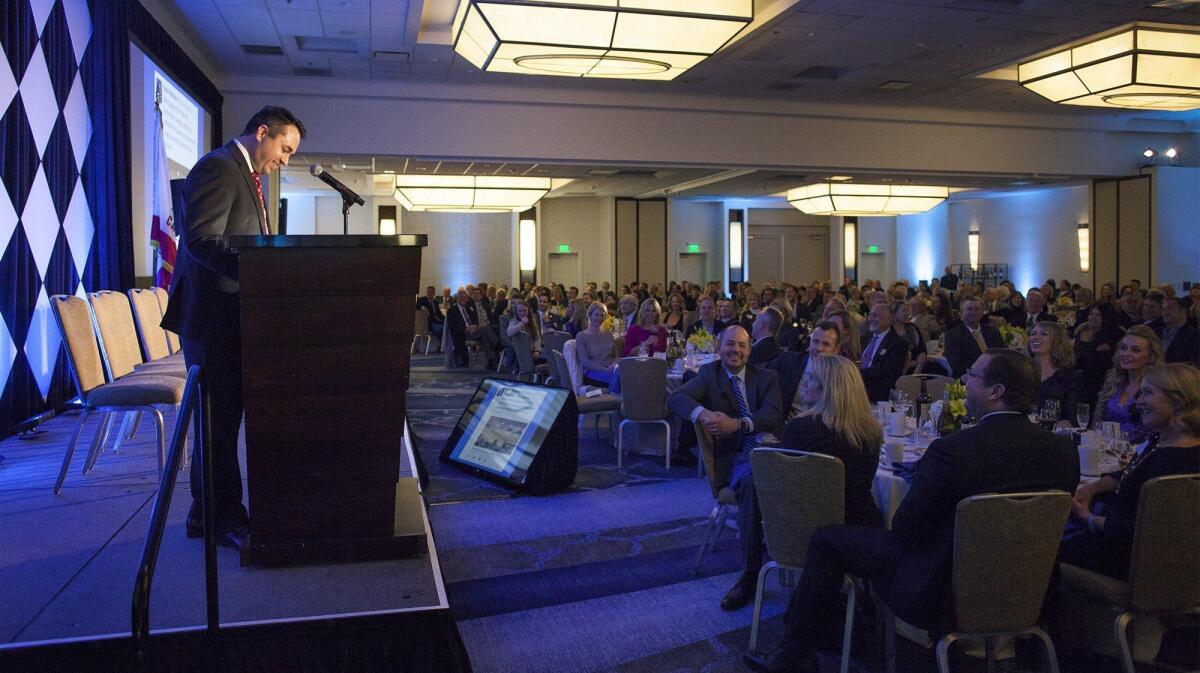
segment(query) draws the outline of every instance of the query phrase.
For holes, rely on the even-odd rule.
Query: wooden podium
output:
[[[311,235],[235,237],[231,242],[239,254],[245,432],[250,532],[241,554],[241,565],[272,565],[394,558],[424,551],[425,533],[416,479],[399,479],[415,300],[418,289],[424,235]]]

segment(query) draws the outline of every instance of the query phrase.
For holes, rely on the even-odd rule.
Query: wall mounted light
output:
[[[396,235],[396,222],[394,218],[382,218],[379,222],[379,235]]]
[[[1077,233],[1079,256],[1079,268],[1082,273],[1088,273],[1090,270],[1090,230],[1088,224],[1082,223],[1078,225]]]
[[[1145,159],[1150,160],[1154,158],[1157,154],[1156,150],[1151,147],[1147,147],[1142,153],[1142,155]]]
[[[843,228],[844,276],[850,277],[852,281],[857,282],[857,263],[858,253],[857,230],[857,217],[846,217],[843,222]]]
[[[728,243],[729,265],[729,280],[731,284],[745,281],[744,236],[744,211],[740,209],[728,211]]]
[[[1189,25],[1134,23],[1106,32],[1097,34],[1018,64],[1018,80],[1022,86],[1054,102],[1073,105],[1182,111],[1200,108],[1200,27]]]
[[[461,0],[452,27],[454,51],[482,71],[555,76],[671,80],[708,57],[727,43],[753,20],[753,0]]]
[[[537,251],[536,230],[536,210],[531,208],[520,214],[518,223],[519,271],[520,281],[523,285],[525,281],[536,282]]]
[[[972,271],[977,271],[979,263],[979,231],[970,231],[968,235],[968,243],[969,263]]]

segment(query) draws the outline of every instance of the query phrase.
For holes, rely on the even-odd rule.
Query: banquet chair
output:
[[[153,287],[153,291],[159,302],[161,313],[165,316],[169,300],[169,295],[166,289],[159,287]],[[178,335],[170,330],[164,330],[167,338],[169,349],[172,354],[181,352],[181,347]]]
[[[550,378],[558,378],[562,373],[556,369],[553,358],[548,355],[555,351],[562,352],[564,344],[573,337],[568,333],[563,331],[548,330],[542,334],[542,350],[543,354],[547,354],[546,357]]]
[[[922,379],[926,380],[926,389],[933,401],[943,400],[946,385],[955,382],[954,378],[933,374],[912,374],[899,377],[894,387],[903,392],[908,400],[914,400],[918,397]]]
[[[1127,582],[1069,564],[1060,564],[1063,588],[1098,599],[1121,610],[1113,624],[1113,634],[1120,648],[1124,673],[1133,673],[1135,669],[1128,628],[1133,619],[1164,615],[1200,612],[1200,519],[1200,474],[1180,474],[1157,477],[1149,480],[1141,487]]]
[[[618,370],[621,378],[621,402],[620,411],[622,419],[617,430],[617,467],[623,467],[624,443],[624,429],[627,423],[650,423],[662,425],[665,429],[665,444],[664,451],[666,468],[670,470],[671,450],[671,424],[669,420],[669,411],[666,406],[666,392],[667,362],[661,358],[646,358],[628,357],[622,359]]]
[[[141,342],[143,358],[145,362],[153,362],[169,358],[182,364],[182,353],[172,354],[168,340],[167,331],[161,327],[162,311],[156,293],[153,289],[133,289],[127,291],[138,336]]]
[[[506,354],[512,353],[515,357],[519,379],[527,378],[536,382],[538,377],[532,352],[533,348],[532,337],[527,333],[523,331],[509,338],[509,345],[501,355],[501,367],[498,371],[502,370]]]
[[[613,415],[620,409],[621,397],[610,394],[603,393],[589,397],[583,392],[583,388],[577,363],[573,366],[572,361],[575,357],[574,340],[570,340],[563,345],[566,352],[555,351],[553,355],[556,361],[556,367],[562,376],[560,386],[573,392],[576,396],[578,410],[581,421],[585,414],[596,414],[596,432],[599,437],[599,414],[608,414],[610,431],[614,428]]]
[[[413,339],[410,349],[410,354],[416,352],[418,340],[424,339],[424,354],[429,354],[433,338],[428,326],[428,314],[424,308],[417,308],[415,311],[413,327]]]
[[[178,405],[182,398],[185,380],[176,377],[153,375],[128,376],[119,380],[107,381],[88,303],[79,297],[68,295],[54,295],[49,299],[64,342],[68,365],[82,405],[81,417],[68,444],[54,489],[55,494],[60,493],[84,423],[92,412],[99,413],[101,419],[84,464],[84,474],[88,472],[94,464],[115,412],[147,411],[153,414],[157,431],[159,472],[161,477],[165,456],[164,420],[158,405]]]
[[[790,570],[802,573],[811,534],[821,527],[844,524],[845,484],[845,469],[841,460],[828,455],[784,449],[762,447],[753,449],[751,460],[754,485],[761,509],[767,549],[773,561],[763,565],[758,574],[749,644],[750,652],[756,651],[764,588],[767,577],[772,570]],[[851,630],[857,592],[853,581],[846,580],[848,598],[843,643],[841,673],[847,673],[851,640]]]
[[[737,495],[729,485],[717,482],[712,435],[701,423],[693,422],[702,465],[707,476],[714,502],[714,507],[710,513],[704,536],[693,567],[693,574],[698,574],[703,560],[708,551],[716,546],[727,523],[731,507],[738,507]]]
[[[1059,673],[1053,642],[1037,623],[1071,504],[1071,495],[1063,491],[1038,492],[977,495],[962,499],[956,508],[951,587],[955,620],[953,630],[937,641],[936,652],[939,673],[949,673],[949,646],[959,639],[985,640],[986,670],[993,671],[996,638],[1007,634],[1038,637],[1046,647],[1046,666],[1053,673]],[[885,672],[895,673],[895,637],[898,621],[884,601],[883,612],[885,632]]]

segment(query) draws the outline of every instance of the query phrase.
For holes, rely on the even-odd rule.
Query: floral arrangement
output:
[[[957,382],[947,384],[946,388],[947,398],[949,401],[949,408],[951,416],[955,421],[959,421],[967,416],[967,411],[965,406],[966,392],[965,383]]]
[[[703,353],[714,353],[716,349],[716,340],[705,330],[701,329],[696,331],[687,338],[687,344],[693,348],[696,352]]]
[[[600,327],[603,332],[611,333],[615,330],[616,321],[613,315],[609,314],[605,318]]]
[[[1023,346],[1027,339],[1027,331],[1022,327],[1003,324],[998,328],[1006,346],[1010,348],[1019,348]]]
[[[1073,305],[1073,301],[1071,297],[1063,293],[1057,300],[1057,304],[1061,307],[1069,307]]]

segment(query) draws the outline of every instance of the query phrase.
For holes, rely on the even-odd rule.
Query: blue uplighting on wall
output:
[[[939,277],[942,269],[949,261],[947,253],[948,217],[948,204],[944,203],[927,212],[918,214],[899,216],[896,223],[897,249],[906,253],[897,256],[897,278],[907,278],[913,283]]]

